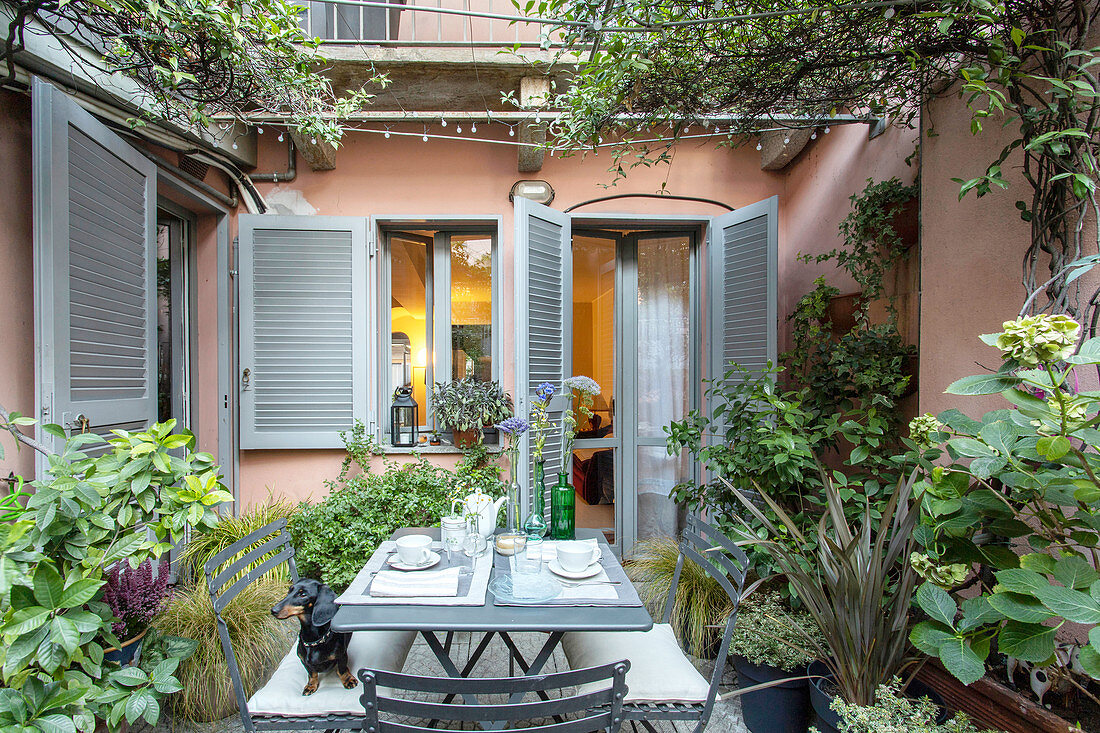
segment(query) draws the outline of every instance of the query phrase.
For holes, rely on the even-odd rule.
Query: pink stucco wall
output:
[[[999,396],[958,398],[942,393],[946,386],[960,377],[982,372],[981,365],[995,370],[1000,364],[998,353],[979,340],[979,334],[999,331],[1003,321],[1014,319],[1026,296],[1021,281],[1021,261],[1030,237],[1029,225],[1022,221],[1014,205],[1016,200],[1030,197],[1030,190],[1018,174],[1016,158],[1003,166],[1011,188],[994,192],[978,200],[972,193],[959,201],[959,187],[951,178],[966,179],[983,174],[1015,132],[993,121],[979,137],[970,135],[968,111],[961,100],[951,97],[934,101],[925,112],[924,127],[936,135],[924,135],[922,155],[921,236],[921,336],[920,411],[935,414],[954,406],[973,416],[1007,405]]]
[[[32,416],[35,408],[32,228],[31,147],[30,103],[28,97],[0,89],[0,171],[4,171],[4,201],[0,208],[0,406]],[[10,472],[29,477],[33,470],[33,452],[25,447],[17,451],[10,436],[0,436],[5,456],[0,461],[0,477],[7,477]]]

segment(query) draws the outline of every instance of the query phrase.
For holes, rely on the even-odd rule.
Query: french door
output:
[[[573,373],[591,375],[602,387],[590,421],[579,430],[572,475],[577,492],[577,524],[603,530],[619,552],[629,555],[635,540],[656,536],[678,536],[683,515],[669,495],[675,485],[688,477],[691,468],[685,459],[667,456],[663,427],[683,417],[695,404],[702,350],[699,337],[698,298],[698,242],[694,231],[631,231],[573,230]]]

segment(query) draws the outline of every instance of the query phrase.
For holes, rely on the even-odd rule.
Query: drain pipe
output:
[[[178,167],[153,154],[139,147],[133,147],[137,151],[156,165],[174,175],[218,201],[230,209],[237,209],[238,201],[235,188],[231,183],[229,187],[231,195],[226,195]]]
[[[273,183],[288,182],[294,181],[296,177],[296,148],[292,138],[288,134],[287,139],[287,152],[288,156],[287,169],[285,173],[274,172],[270,173],[250,174],[249,178],[255,182],[269,182]]]

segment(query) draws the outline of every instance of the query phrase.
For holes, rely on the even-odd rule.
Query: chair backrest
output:
[[[231,601],[251,584],[283,563],[287,563],[291,582],[297,582],[298,576],[290,534],[286,531],[287,519],[278,519],[253,532],[219,552],[207,561],[203,568],[214,611],[220,637],[245,731],[256,731],[247,710],[247,699],[228,628],[221,613]]]
[[[479,678],[425,677],[365,668],[358,673],[365,686],[361,698],[366,714],[363,733],[433,733],[429,721],[458,723],[471,722],[514,723],[520,721],[555,720],[524,728],[525,733],[592,733],[596,731],[616,732],[622,725],[622,705],[627,690],[625,679],[630,662],[625,660],[611,664],[551,674],[506,678]],[[441,694],[463,697],[462,704],[411,699],[408,694]],[[509,696],[504,702],[487,703],[482,701],[486,695]],[[380,719],[381,714],[408,718],[407,723]],[[522,696],[531,693],[538,695],[540,699],[523,703]],[[589,691],[571,694],[569,688],[583,686]],[[559,691],[560,697],[550,697],[549,691]]]
[[[731,640],[745,578],[750,566],[747,555],[731,540],[713,526],[696,516],[689,515],[681,539],[678,558],[662,617],[663,623],[669,623],[675,603],[675,598],[684,562],[690,559],[717,581],[727,594],[731,603],[732,610],[726,623],[714,670],[711,677],[709,694],[703,714],[703,725],[708,719],[718,693]]]

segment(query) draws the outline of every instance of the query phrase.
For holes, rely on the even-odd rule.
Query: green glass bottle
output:
[[[555,540],[570,540],[575,539],[575,494],[574,489],[569,482],[569,475],[563,472],[558,474],[558,480],[551,493],[551,538]]]
[[[544,461],[536,461],[534,465],[534,479],[532,487],[531,512],[524,524],[524,530],[529,537],[536,537],[543,538],[547,533],[547,527],[544,517]]]

